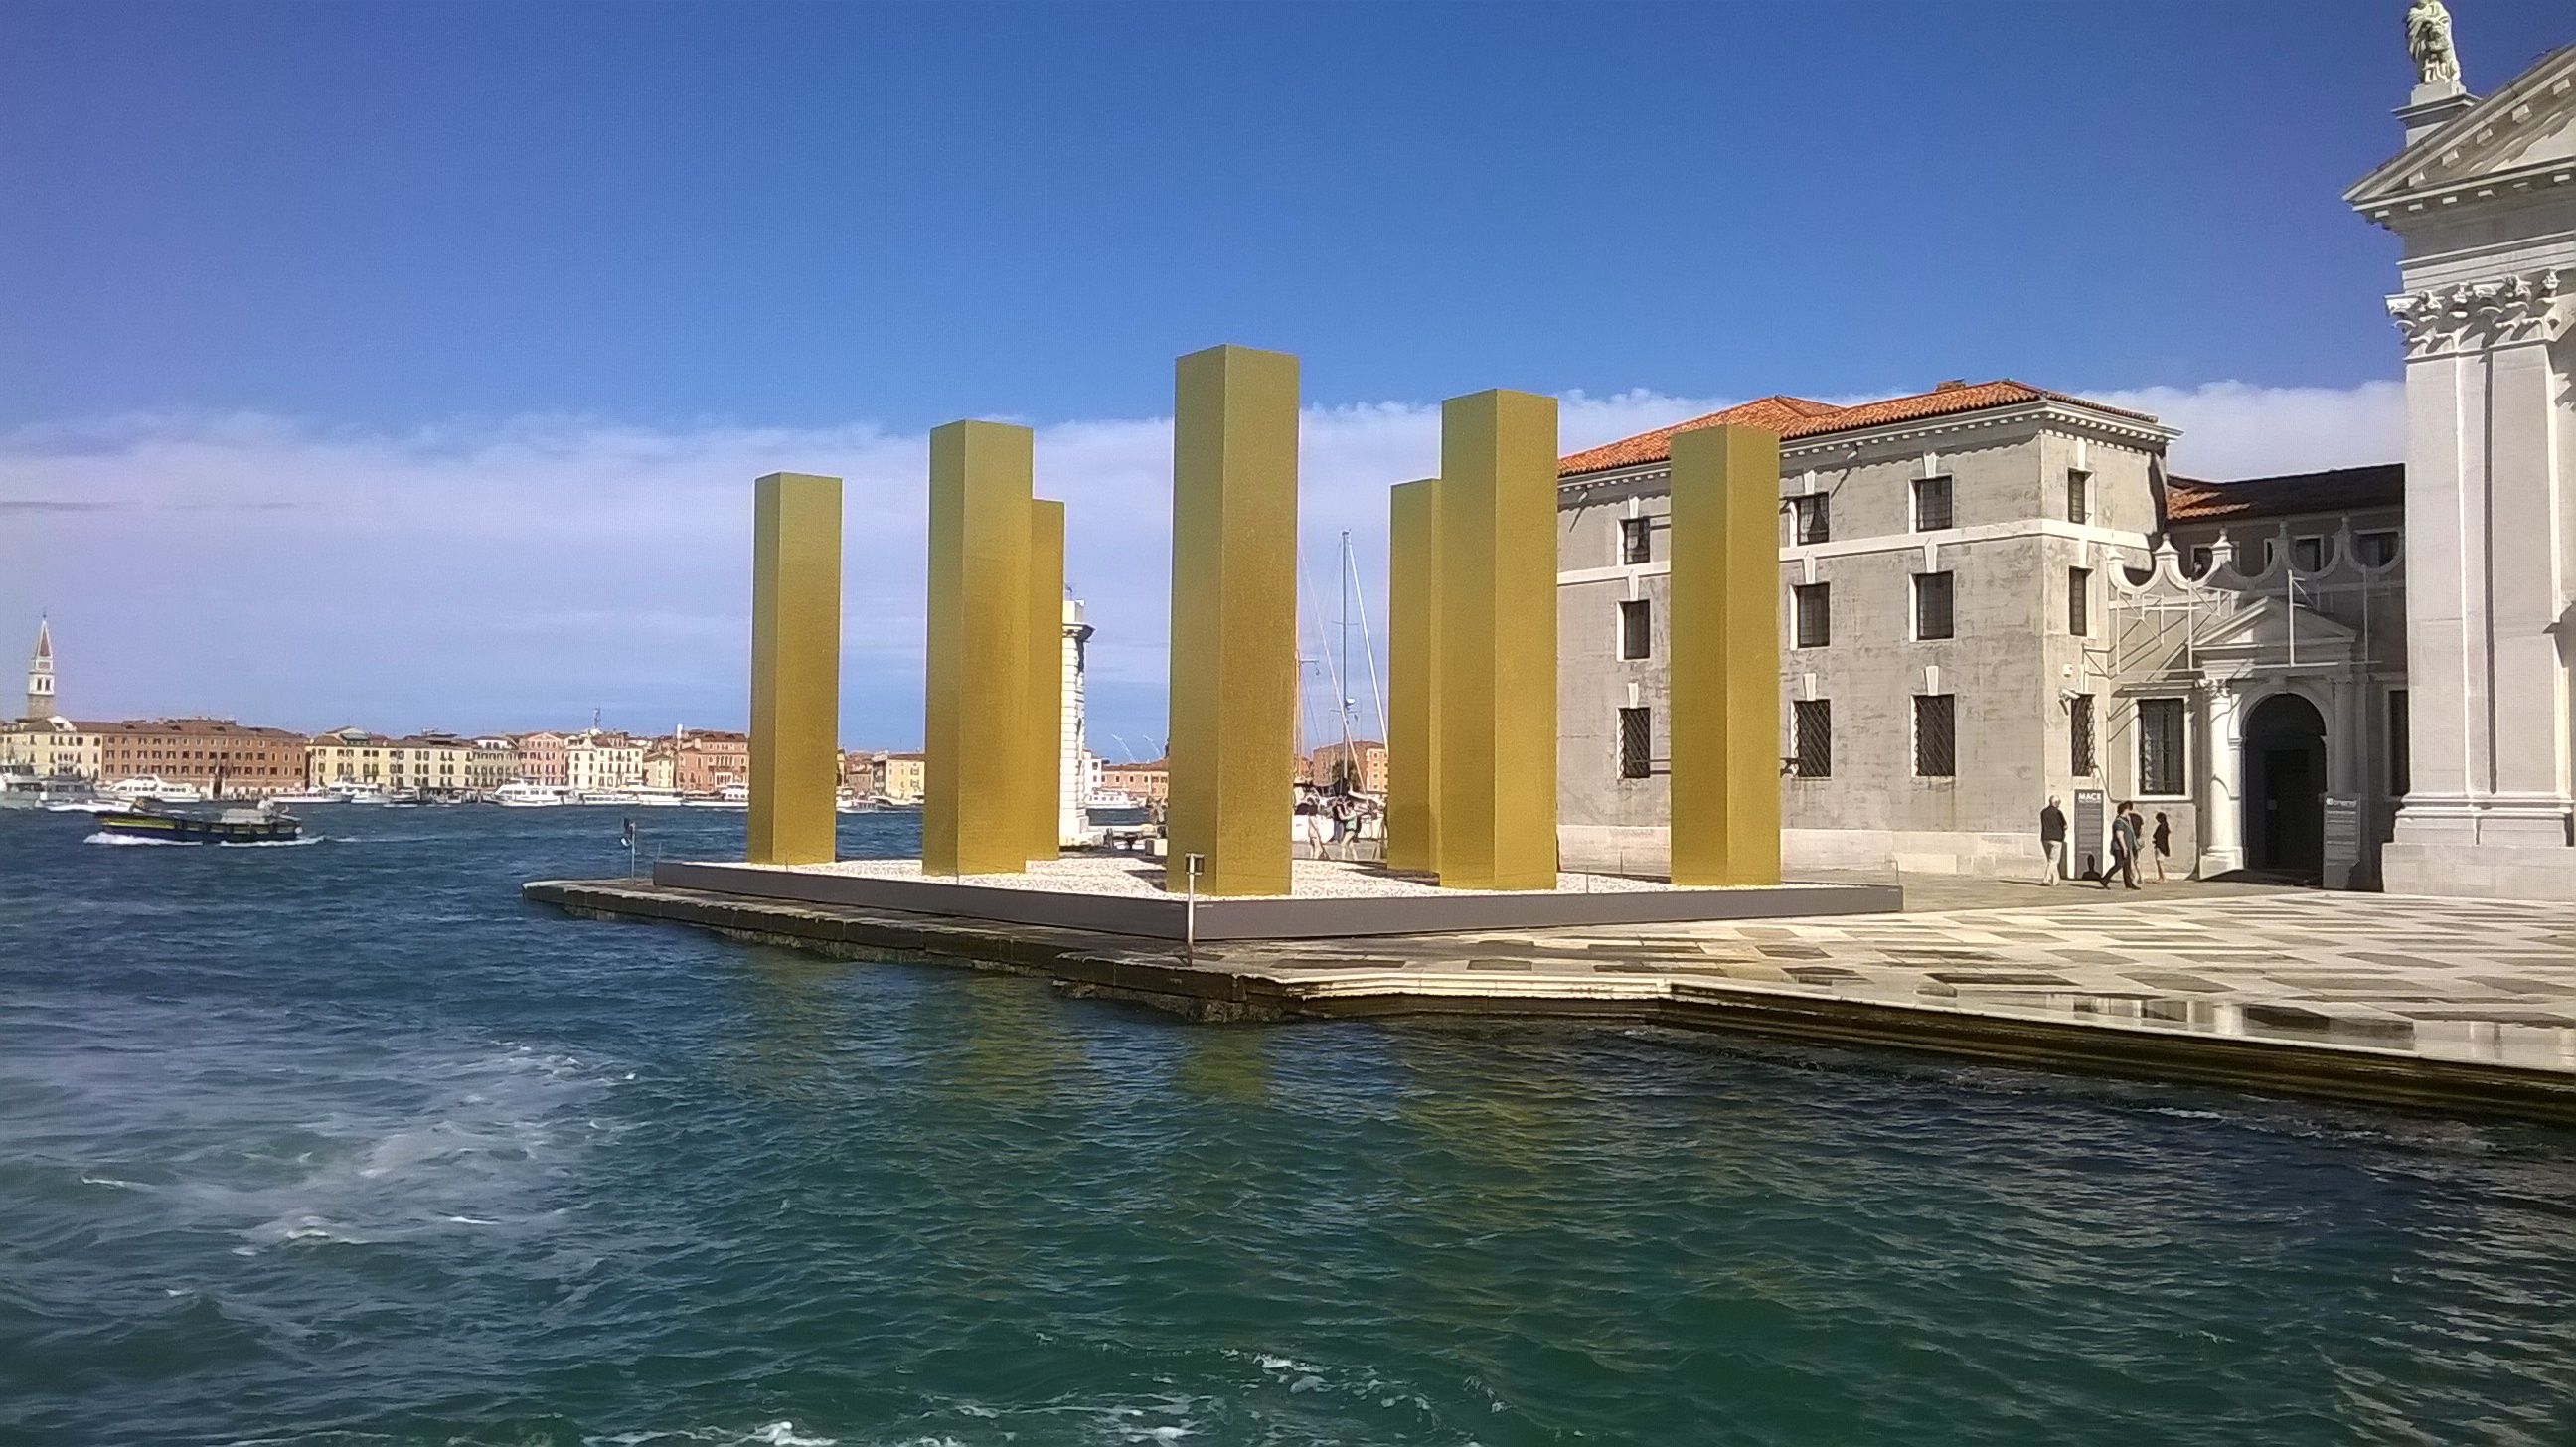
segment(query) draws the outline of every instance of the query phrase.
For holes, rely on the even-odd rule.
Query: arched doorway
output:
[[[2244,776],[2247,780],[2244,828],[2249,868],[2309,877],[2323,877],[2324,801],[2327,761],[2324,720],[2315,706],[2299,694],[2282,693],[2263,700],[2248,717],[2244,733]]]

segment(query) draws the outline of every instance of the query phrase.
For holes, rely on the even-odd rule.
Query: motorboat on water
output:
[[[503,807],[524,808],[547,807],[561,807],[571,802],[568,790],[555,786],[537,784],[525,781],[515,781],[495,789],[492,798],[493,802]]]
[[[307,788],[270,795],[270,801],[281,805],[294,804],[324,804],[341,802],[341,796],[327,789]]]
[[[748,808],[749,790],[747,784],[733,783],[725,785],[711,794],[690,797],[683,800],[689,807],[706,808],[739,809]]]
[[[43,776],[23,768],[0,770],[0,809],[48,810],[55,812],[92,812],[125,806],[116,802],[101,800],[87,781],[75,776]]]
[[[338,803],[360,805],[383,805],[389,802],[390,795],[380,786],[370,783],[346,781],[328,786]]]
[[[129,805],[148,800],[168,804],[190,804],[206,802],[203,791],[192,785],[170,781],[156,774],[131,778],[104,786],[98,793],[118,803]]]
[[[111,839],[174,843],[251,844],[292,842],[300,837],[301,821],[269,802],[255,807],[224,808],[212,815],[183,813],[149,801],[124,811],[103,814],[98,821],[101,834]]]

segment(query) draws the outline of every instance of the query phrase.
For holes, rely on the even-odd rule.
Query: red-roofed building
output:
[[[1760,426],[1781,436],[1780,585],[1784,858],[1790,868],[2039,873],[2038,814],[2053,796],[2075,824],[2068,861],[2079,874],[2104,858],[2108,804],[2129,798],[2166,821],[2173,870],[2220,872],[2250,865],[2360,879],[2393,804],[2385,760],[2403,693],[2400,471],[2389,466],[2219,484],[2167,478],[2163,456],[2177,433],[2147,414],[2016,381],[1995,379],[1851,404],[1775,395],[1569,454],[1560,461],[1559,714],[1560,851],[1570,864],[1634,867],[1664,850],[1668,812],[1669,466],[1675,434],[1715,425]],[[2276,718],[2252,736],[2244,723],[2285,688],[2306,692],[2339,721],[2331,765]],[[2322,862],[2327,795],[2365,846],[2337,872]],[[2248,758],[2286,739],[2280,771]],[[2300,591],[2294,608],[2273,601],[2291,576]]]

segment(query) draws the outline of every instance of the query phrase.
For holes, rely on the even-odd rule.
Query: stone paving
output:
[[[1202,947],[1193,964],[1330,989],[1338,981],[1369,989],[1469,988],[1500,997],[1557,993],[1591,984],[1624,996],[1634,986],[1716,985],[1945,1008],[2398,1051],[2576,1072],[2576,916],[2560,905],[2264,890],[2127,893],[2026,887],[2023,904],[1837,918],[1376,939],[1363,942]]]

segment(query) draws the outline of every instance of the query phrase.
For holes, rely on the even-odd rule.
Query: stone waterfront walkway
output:
[[[1214,1019],[1447,1012],[1631,1016],[1678,1024],[2378,1102],[2500,1112],[2576,1123],[2576,917],[2558,905],[2398,898],[2179,883],[2135,893],[1964,880],[1929,890],[1907,880],[1908,894],[1942,907],[1872,916],[1201,946],[1195,953],[1159,941],[702,893],[625,881],[533,883],[528,895],[581,913],[669,920],[856,958],[919,955],[1047,974],[1069,991],[1138,999]]]

